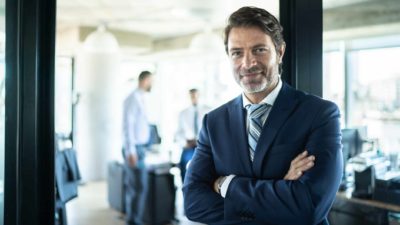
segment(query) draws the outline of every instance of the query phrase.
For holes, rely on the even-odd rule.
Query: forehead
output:
[[[149,75],[142,80],[146,81],[149,80],[150,82],[153,78],[151,74]]]
[[[256,27],[233,27],[229,33],[228,40],[228,49],[233,48],[238,48],[251,47],[256,45],[260,45],[273,46],[273,43],[271,37],[267,34],[263,32],[260,28]]]

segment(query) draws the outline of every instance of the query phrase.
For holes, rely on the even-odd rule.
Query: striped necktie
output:
[[[259,138],[262,130],[263,124],[262,118],[264,114],[265,114],[269,107],[269,105],[265,104],[251,104],[246,107],[248,114],[248,139],[250,154],[250,158],[252,162],[254,160],[254,156],[257,144]]]

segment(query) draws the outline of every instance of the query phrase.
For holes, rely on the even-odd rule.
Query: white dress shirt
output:
[[[196,105],[198,106],[191,105],[191,106],[187,108],[180,112],[178,120],[178,128],[175,137],[175,139],[180,145],[185,146],[187,140],[193,140],[197,139],[198,133],[199,132],[201,128],[202,120],[205,114],[209,112],[210,108],[206,106],[202,105]],[[197,132],[195,132],[195,124],[194,122],[195,118],[195,113],[196,109],[198,114],[196,122],[197,122]]]
[[[282,82],[280,78],[279,77],[278,85],[258,104],[262,104],[264,103],[269,105],[273,106],[276,99],[282,87]],[[225,198],[229,185],[232,180],[235,176],[236,175],[229,175],[224,181],[221,186],[221,196]],[[242,93],[243,104],[243,108],[246,108],[246,106],[252,104],[248,98],[246,97],[244,93]],[[261,117],[262,121],[262,125],[264,125],[266,120],[267,120],[270,110],[267,110],[265,114]],[[248,119],[246,121],[247,134],[248,132],[249,126]],[[249,116],[248,114],[247,117]]]
[[[136,154],[136,145],[140,145],[147,144],[150,138],[150,130],[148,116],[145,104],[145,92],[140,89],[135,89],[132,93],[128,95],[124,102],[123,115],[123,141],[125,152],[125,154]]]

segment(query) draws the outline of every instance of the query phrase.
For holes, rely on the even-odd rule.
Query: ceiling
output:
[[[279,1],[275,0],[189,0],[58,0],[57,23],[57,27],[60,29],[73,26],[97,26],[104,23],[108,28],[144,34],[154,39],[162,39],[195,33],[207,29],[222,28],[227,17],[230,13],[242,6],[249,5],[257,6],[269,9],[274,15],[278,15],[279,5]]]
[[[67,51],[74,48],[76,41],[70,41],[72,37],[79,42],[83,42],[87,36],[100,25],[105,25],[116,37],[121,46],[132,54],[145,54],[187,48],[194,35],[206,30],[212,30],[220,32],[224,26],[227,18],[232,12],[243,6],[255,6],[265,8],[279,18],[279,0],[57,0],[57,44]],[[324,14],[324,40],[339,40],[355,38],[394,34],[400,34],[400,0],[323,0]],[[71,30],[78,28],[79,39]]]

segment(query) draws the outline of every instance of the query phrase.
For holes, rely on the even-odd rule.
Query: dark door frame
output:
[[[280,0],[280,21],[284,29],[284,36],[286,43],[286,51],[283,60],[283,71],[282,78],[294,87],[300,90],[322,97],[323,73],[322,67],[323,33],[323,15],[322,0]]]
[[[54,76],[56,0],[6,0],[6,81],[5,162],[5,174],[4,201],[5,205],[4,224],[11,225],[49,225],[54,224],[54,200],[55,196],[54,175]]]

